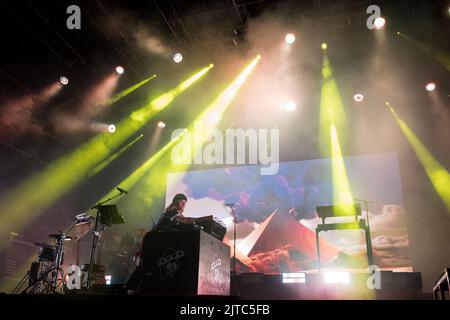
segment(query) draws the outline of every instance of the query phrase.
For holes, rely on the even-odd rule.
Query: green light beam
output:
[[[112,155],[108,158],[95,167],[87,176],[92,177],[96,175],[106,167],[118,157],[133,145],[141,139],[141,138],[145,135],[141,134],[133,140]]]
[[[397,114],[393,108],[388,103],[387,105],[394,116],[404,135],[418,158],[433,186],[436,191],[448,210],[450,211],[450,174],[444,167],[430,152],[409,127]]]
[[[396,34],[408,42],[430,57],[436,62],[442,66],[449,71],[450,71],[450,55],[447,53],[437,48],[423,42],[421,42],[410,37],[402,33],[398,32]]]
[[[130,94],[131,93],[139,88],[151,80],[155,78],[156,78],[156,74],[155,74],[150,77],[120,92],[116,94],[107,101],[107,106],[111,105]]]
[[[74,151],[56,160],[46,169],[33,175],[0,197],[0,212],[8,212],[8,215],[0,216],[0,234],[7,234],[11,231],[18,232],[27,226],[36,217],[64,194],[80,183],[95,166],[106,158],[135,132],[156,114],[170,104],[173,100],[206,74],[214,66],[210,65],[198,72],[167,93],[160,96],[147,105],[136,111],[116,125],[116,133],[103,133],[94,137],[79,147]]]

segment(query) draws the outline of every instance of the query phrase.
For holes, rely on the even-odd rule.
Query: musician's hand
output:
[[[181,216],[180,216],[176,218],[177,222],[183,223],[187,224],[185,223],[190,223],[195,221],[195,219],[193,218]]]
[[[176,217],[175,220],[179,223],[187,223],[187,219],[189,219],[183,216],[180,215]]]

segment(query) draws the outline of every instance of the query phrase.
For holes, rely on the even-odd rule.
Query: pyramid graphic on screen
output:
[[[238,247],[239,251],[249,257],[253,256],[257,254],[275,250],[282,247],[291,246],[297,250],[298,254],[308,259],[316,259],[316,237],[315,232],[309,229],[288,214],[275,210],[254,230],[243,240],[239,243]],[[327,242],[325,239],[321,239],[320,243],[321,257],[321,261],[327,261],[335,257],[339,249]]]

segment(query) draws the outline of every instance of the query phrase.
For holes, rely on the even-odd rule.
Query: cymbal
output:
[[[69,241],[73,238],[71,236],[67,236],[63,234],[50,234],[48,235],[50,238],[61,239],[59,238],[64,238],[65,241]]]
[[[45,248],[52,248],[55,247],[46,243],[34,243],[34,246]]]

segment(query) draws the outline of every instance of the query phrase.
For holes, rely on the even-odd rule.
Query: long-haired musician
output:
[[[155,231],[162,230],[173,227],[178,223],[189,223],[196,220],[195,219],[182,216],[187,202],[187,196],[181,193],[177,193],[174,197],[171,204],[169,205],[159,219],[158,222],[150,232]],[[141,270],[141,263],[142,249],[135,254],[135,256],[133,259],[136,265],[136,269],[132,274],[127,282],[126,288],[130,292],[135,292],[139,284],[139,278]]]
[[[167,207],[165,211],[161,216],[155,228],[157,230],[167,227],[171,227],[177,223],[190,223],[196,220],[193,218],[185,217],[183,214],[187,201],[187,196],[181,193],[177,193],[174,197],[171,204]]]

